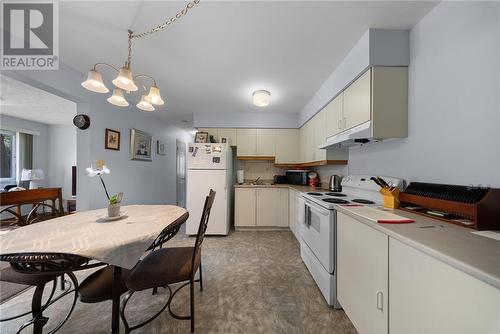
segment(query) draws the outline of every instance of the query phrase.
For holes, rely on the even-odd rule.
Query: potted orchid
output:
[[[110,170],[105,166],[100,169],[94,169],[92,166],[86,169],[88,176],[93,177],[98,176],[103,186],[106,195],[108,199],[108,217],[116,217],[120,215],[120,210],[121,202],[123,195],[122,191],[121,193],[110,196],[108,192],[107,188],[102,177],[102,175],[106,174],[110,174]]]

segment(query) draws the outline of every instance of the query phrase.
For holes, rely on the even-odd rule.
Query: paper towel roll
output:
[[[244,170],[238,170],[237,173],[237,180],[238,184],[243,184],[244,182]]]

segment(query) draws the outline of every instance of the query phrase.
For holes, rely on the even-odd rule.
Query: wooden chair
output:
[[[137,264],[130,274],[126,282],[126,286],[130,289],[123,299],[120,313],[126,329],[127,333],[148,323],[158,316],[168,306],[169,313],[176,319],[187,320],[191,320],[191,332],[194,332],[195,328],[194,291],[194,282],[200,282],[200,290],[203,290],[202,279],[201,254],[201,246],[204,239],[210,214],[211,208],[215,198],[215,191],[211,190],[209,194],[206,198],[198,231],[195,243],[193,247],[169,247],[156,250],[147,255],[144,259]],[[135,292],[142,291],[148,289],[154,289],[161,287],[167,287],[171,293],[167,302],[163,308],[156,314],[147,320],[137,325],[130,327],[124,314],[127,303]],[[178,291],[189,284],[190,287],[190,316],[180,316],[174,313],[171,309],[171,301]],[[184,282],[185,282],[172,293],[169,285]],[[199,269],[199,279],[195,281],[195,274]]]
[[[7,212],[13,215],[17,220],[16,224],[18,224],[22,226],[64,215],[64,212],[62,200],[62,192],[61,188],[43,188],[41,189],[25,190],[0,193],[0,204],[5,207],[0,210],[0,214]],[[38,215],[37,211],[39,207],[51,209],[51,213],[49,216],[43,215]],[[22,207],[25,205],[31,205],[32,207],[27,215],[22,215]]]

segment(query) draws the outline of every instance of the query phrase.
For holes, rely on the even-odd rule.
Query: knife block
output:
[[[398,208],[400,203],[399,200],[399,195],[400,191],[397,187],[391,190],[388,188],[381,188],[380,191],[381,195],[382,193],[383,200],[383,204],[384,208],[387,208],[394,209]]]

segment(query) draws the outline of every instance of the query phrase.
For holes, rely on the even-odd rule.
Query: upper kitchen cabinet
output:
[[[294,164],[300,162],[299,135],[299,129],[276,129],[276,156],[275,163],[285,164],[288,163]]]
[[[326,138],[326,117],[327,111],[324,109],[317,114],[312,120],[312,161],[322,161],[327,159],[327,152],[323,149],[318,148],[325,142]]]
[[[341,126],[345,129],[350,129],[371,119],[371,70],[368,70],[348,87],[347,87],[343,93],[343,118],[341,121]]]
[[[324,108],[327,114],[326,127],[326,143],[321,146],[326,147],[349,140],[358,139],[380,140],[388,138],[407,138],[408,120],[408,67],[371,67],[328,104]]]
[[[226,138],[226,143],[227,143],[231,146],[236,146],[237,144],[237,138],[236,129],[232,128],[218,128],[218,140],[223,143],[223,138]]]
[[[257,156],[266,156],[270,157],[275,156],[276,152],[276,129],[257,129],[257,135],[256,133],[257,143]]]
[[[237,137],[237,141],[238,145],[237,150],[237,156],[257,156],[257,129],[236,129]]]
[[[343,128],[343,124],[342,123],[344,119],[343,112],[343,93],[341,93],[324,108],[326,112],[326,138],[337,134],[341,132]]]

